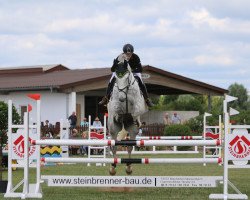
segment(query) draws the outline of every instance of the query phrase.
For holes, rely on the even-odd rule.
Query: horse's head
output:
[[[126,60],[122,61],[124,62],[121,61],[117,63],[115,72],[116,74],[116,81],[119,93],[119,99],[122,103],[123,102],[125,101],[127,97],[127,93],[132,80],[131,79],[131,75],[132,75],[130,66]]]
[[[124,61],[114,61],[115,67],[116,65],[115,69],[116,69],[115,71],[117,78],[123,78],[124,75],[128,72],[129,72],[128,69],[128,63],[125,59]]]

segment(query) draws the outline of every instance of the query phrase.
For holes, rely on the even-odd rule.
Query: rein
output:
[[[135,77],[132,83],[132,80],[130,80],[131,73],[129,70],[129,76],[127,77],[127,81],[128,83],[126,87],[125,85],[125,87],[120,89],[117,84],[117,87],[119,92],[123,92],[125,94],[126,98],[126,113],[128,113],[128,95],[127,97],[130,86],[134,84],[135,82]],[[125,89],[127,89],[126,91],[125,93]]]

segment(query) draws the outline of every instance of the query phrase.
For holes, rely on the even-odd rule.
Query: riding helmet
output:
[[[123,47],[123,52],[126,53],[133,53],[134,51],[134,47],[130,44],[125,44]]]

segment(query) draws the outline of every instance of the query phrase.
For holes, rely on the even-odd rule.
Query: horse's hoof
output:
[[[115,176],[116,172],[115,168],[111,167],[109,170],[109,174],[113,176],[114,174]]]
[[[126,173],[127,175],[131,175],[132,173],[132,167],[131,166],[127,166],[126,169]]]

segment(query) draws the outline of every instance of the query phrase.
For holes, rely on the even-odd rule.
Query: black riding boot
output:
[[[137,79],[141,92],[142,90],[143,96],[148,107],[153,107],[154,105],[151,101],[148,96],[147,90],[145,85],[142,81],[138,76],[135,76],[136,80]]]
[[[113,89],[116,79],[114,76],[113,79],[109,82],[108,87],[106,93],[106,94],[98,104],[101,105],[106,105],[109,101],[111,94],[113,90]]]

